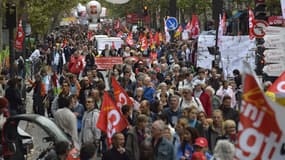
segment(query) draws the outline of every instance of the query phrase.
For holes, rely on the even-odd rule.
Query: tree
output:
[[[26,5],[25,6],[21,6],[21,9],[19,6],[20,13],[27,12],[28,16],[28,20],[32,27],[32,32],[38,34],[46,34],[51,28],[56,26],[59,22],[61,18],[64,13],[69,13],[71,9],[71,8],[75,7],[78,3],[78,0],[68,0],[70,1],[62,0],[20,0],[25,2],[22,3]],[[22,7],[25,10],[21,10]]]

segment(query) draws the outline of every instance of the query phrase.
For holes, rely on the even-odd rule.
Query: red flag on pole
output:
[[[154,38],[155,43],[156,45],[160,45],[160,41],[159,32],[156,32]]]
[[[149,44],[151,49],[154,49],[155,47],[155,41],[152,33],[150,30],[149,35]]]
[[[16,38],[15,44],[15,48],[19,50],[22,50],[23,46],[24,36],[25,38],[24,32],[22,26],[22,20],[20,19],[19,21],[17,33]]]
[[[254,27],[255,21],[254,14],[252,10],[252,9],[249,8],[248,12],[249,16],[249,38],[251,39],[255,38],[254,33]]]
[[[274,159],[278,160],[285,159],[284,151],[285,139],[285,129],[284,125],[285,119],[285,108],[273,102],[267,97],[266,97],[258,84],[256,80],[257,79],[254,73],[249,64],[244,63],[244,77],[243,102],[242,108],[240,114],[240,119],[238,136],[236,146],[236,158],[242,160],[261,160]]]
[[[142,35],[140,39],[141,46],[141,50],[145,51],[145,49],[146,51],[148,47],[148,43],[146,35]]]
[[[133,36],[131,32],[130,31],[126,39],[126,43],[130,46],[133,46],[134,45]]]
[[[197,15],[192,15],[192,18],[190,30],[191,30],[190,33],[190,37],[193,38],[198,38],[200,31],[199,24],[199,20]]]
[[[111,139],[113,135],[114,134],[123,130],[128,126],[128,122],[127,121],[123,116],[119,108],[117,107],[116,106],[112,99],[107,92],[104,92],[103,100],[101,109],[96,127],[107,133],[108,143],[109,147],[111,143]]]
[[[189,19],[188,22],[186,26],[185,25],[185,30],[189,32],[191,31],[191,23]]]
[[[111,77],[112,84],[114,91],[114,95],[116,103],[116,106],[120,108],[124,105],[126,105],[126,104],[131,106],[133,105],[133,101],[130,98],[124,89],[123,89],[115,78],[116,77]]]

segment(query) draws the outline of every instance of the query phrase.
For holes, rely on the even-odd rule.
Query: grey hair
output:
[[[162,131],[166,128],[165,122],[161,120],[157,120],[153,123],[157,124],[159,130]]]
[[[215,91],[212,86],[207,86],[205,89],[205,90],[209,90],[212,94],[213,96],[215,93]]]
[[[227,140],[219,140],[216,145],[216,146],[214,150],[214,157],[220,160],[232,160],[234,159],[235,151],[235,147],[232,143]]]

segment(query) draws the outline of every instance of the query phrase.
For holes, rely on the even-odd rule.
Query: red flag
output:
[[[114,133],[120,132],[128,126],[128,122],[127,121],[123,116],[119,108],[117,107],[116,106],[112,99],[107,92],[104,92],[103,100],[101,109],[96,127],[107,133],[108,143],[110,147],[111,141],[111,139]]]
[[[113,89],[114,87],[114,95],[116,103],[116,106],[120,108],[124,105],[126,105],[126,104],[131,106],[133,105],[133,101],[130,98],[126,92],[120,85],[114,77],[111,78]]]
[[[284,151],[285,133],[285,129],[284,125],[285,119],[285,108],[273,102],[268,98],[264,94],[257,82],[253,72],[250,68],[249,64],[245,63],[244,66],[245,73],[244,75],[243,104],[242,109],[240,113],[240,119],[238,136],[236,146],[236,158],[243,160],[261,160],[274,159],[278,160],[285,159]]]
[[[126,39],[126,43],[130,46],[133,46],[134,45],[133,36],[131,32],[130,31]]]
[[[114,25],[114,29],[120,29],[120,21],[119,20],[120,19],[116,20]]]
[[[156,32],[154,38],[155,43],[156,45],[160,45],[160,41],[159,32]]]
[[[148,43],[146,35],[142,35],[140,38],[141,48],[141,50],[144,50],[142,51],[147,50],[148,46]]]
[[[121,31],[120,31],[116,34],[118,35],[116,36],[121,38],[122,37],[124,33]]]
[[[92,35],[92,31],[88,31],[87,36],[88,41],[91,41]]]
[[[191,23],[189,19],[188,22],[186,26],[185,25],[185,30],[189,32],[191,31]]]
[[[198,38],[200,32],[199,23],[198,16],[196,15],[192,15],[192,18],[190,30],[190,37],[196,39],[194,38]]]
[[[15,48],[19,50],[22,50],[23,46],[24,36],[25,38],[24,32],[22,26],[22,20],[20,19],[19,21],[17,35],[16,34]]]
[[[114,41],[112,41],[112,46],[111,47],[112,49],[116,49]]]
[[[61,46],[61,48],[62,48],[66,47],[67,41],[67,39],[65,37]]]
[[[149,35],[149,44],[151,49],[155,48],[155,41],[152,33],[150,30]]]
[[[224,13],[222,18],[220,14],[219,16],[219,20],[220,22],[219,21],[218,36],[218,44],[221,45],[222,45],[222,37],[226,32],[226,13]]]
[[[285,72],[283,72],[274,82],[268,89],[267,91],[275,93],[285,93]]]
[[[251,39],[255,38],[254,33],[254,27],[255,21],[254,14],[252,10],[252,9],[249,8],[248,12],[249,16],[249,38]]]

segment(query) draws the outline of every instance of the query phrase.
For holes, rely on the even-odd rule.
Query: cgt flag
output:
[[[129,32],[129,33],[126,39],[126,43],[130,46],[133,46],[134,44],[134,42],[132,32]]]
[[[267,95],[273,99],[273,100],[282,105],[285,106],[285,72],[283,72],[274,82],[271,86],[267,89],[266,94]]]
[[[192,19],[190,27],[190,37],[194,39],[198,38],[198,37],[200,33],[199,22],[198,15],[192,15]]]
[[[244,84],[243,103],[240,115],[240,120],[238,134],[238,141],[236,144],[236,149],[235,158],[243,160],[278,160],[285,159],[285,116],[285,108],[277,104],[270,100],[270,98],[266,97],[257,82],[254,74],[248,63],[244,63]]]
[[[107,92],[104,92],[104,95],[101,109],[96,127],[107,133],[108,143],[109,147],[110,146],[112,137],[114,133],[120,132],[128,126],[128,122],[127,121],[123,116],[119,108],[117,107],[116,106],[112,99]]]
[[[116,103],[116,106],[120,108],[124,105],[128,105],[133,106],[133,102],[130,98],[126,92],[120,85],[115,78],[116,77],[111,77],[112,85],[114,89],[114,95]]]

